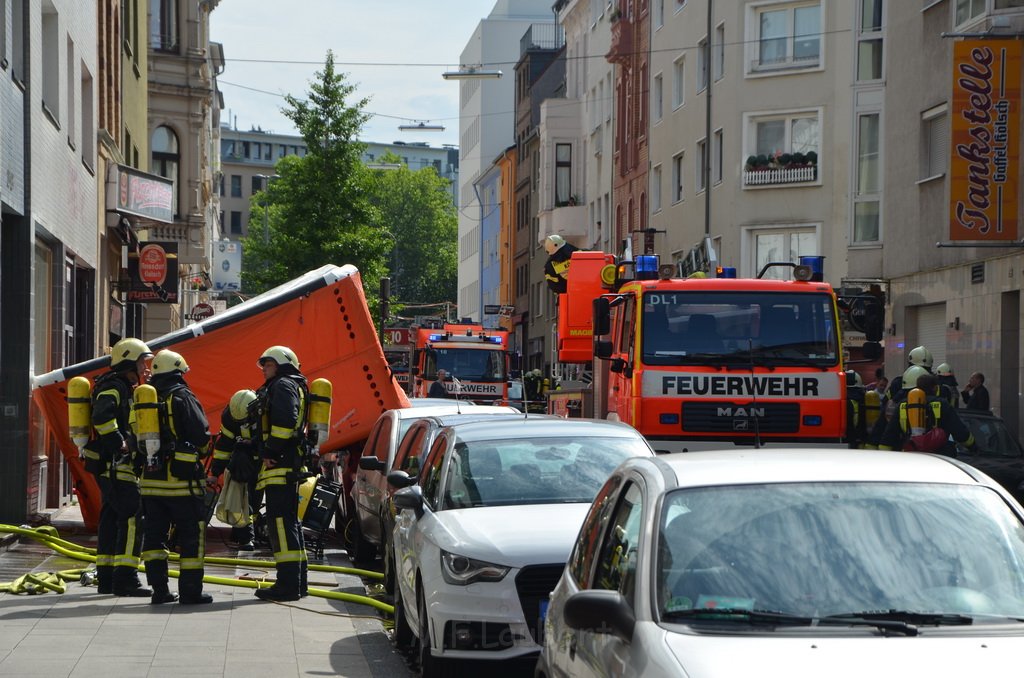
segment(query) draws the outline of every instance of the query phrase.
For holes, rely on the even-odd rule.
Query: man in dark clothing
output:
[[[975,445],[973,435],[960,418],[955,408],[941,396],[936,375],[926,374],[917,379],[917,388],[925,392],[926,399],[924,404],[925,412],[925,430],[940,428],[954,440],[969,448]],[[909,410],[913,405],[905,399],[897,404],[896,414],[888,423],[878,449],[901,450],[916,450],[911,439],[918,434],[913,430]]]
[[[259,466],[261,462],[257,448],[252,439],[255,426],[250,420],[249,406],[256,400],[256,394],[251,390],[246,389],[237,391],[221,414],[221,430],[214,447],[210,481],[221,475],[225,469],[230,470],[230,479],[248,484],[248,493],[250,514],[255,517],[262,502],[262,492],[255,490]],[[251,551],[255,548],[254,544],[255,532],[254,525],[251,521],[248,525],[241,527],[232,527],[230,539],[240,550]]]
[[[200,461],[208,452],[210,438],[208,421],[201,405],[184,380],[184,374],[189,368],[182,355],[166,349],[157,353],[153,360],[151,385],[156,389],[160,428],[160,450],[146,459],[141,481],[141,491],[147,516],[142,554],[148,583],[153,587],[151,604],[159,604],[178,601],[183,605],[212,603],[212,596],[203,592],[206,513],[203,502],[205,472]],[[180,549],[179,595],[169,592],[167,536],[173,524]]]
[[[272,346],[265,351],[258,361],[266,380],[257,393],[257,411],[260,418],[258,443],[263,464],[258,476],[257,489],[265,492],[268,529],[277,571],[277,580],[271,587],[258,589],[255,594],[259,599],[274,601],[294,601],[307,594],[307,560],[301,526],[297,516],[299,479],[308,476],[303,465],[305,428],[308,414],[309,394],[306,379],[301,373],[298,358],[292,350],[283,346]]]
[[[136,441],[129,424],[134,387],[142,381],[147,371],[146,360],[153,355],[148,346],[139,339],[125,338],[116,343],[111,351],[111,370],[98,378],[92,392],[92,407],[91,422],[97,435],[83,450],[85,469],[96,476],[102,501],[97,534],[97,592],[122,596],[143,597],[151,595],[151,590],[142,587],[138,577],[142,519],[138,480],[132,462]]]
[[[579,249],[575,246],[568,243],[559,235],[555,234],[547,237],[544,244],[548,257],[544,267],[545,276],[549,289],[557,294],[565,293],[567,289],[567,277],[572,253]]]
[[[985,378],[983,374],[979,372],[975,372],[971,376],[965,390],[961,392],[965,405],[966,409],[978,410],[986,412],[990,412],[990,403],[989,394],[984,384]]]
[[[443,369],[437,369],[437,378],[430,386],[428,390],[427,397],[432,398],[449,398],[450,396],[443,383],[447,377],[447,372]]]

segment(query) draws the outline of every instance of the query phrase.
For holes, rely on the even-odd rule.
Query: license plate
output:
[[[549,600],[540,600],[539,610],[540,620],[542,622],[546,619],[546,615],[548,608],[549,604]]]

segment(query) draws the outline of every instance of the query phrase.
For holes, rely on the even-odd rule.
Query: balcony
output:
[[[611,43],[609,51],[604,58],[611,63],[626,66],[634,54],[634,46],[635,34],[633,22],[624,15],[620,15],[611,23]]]
[[[551,235],[557,234],[570,241],[583,241],[587,235],[587,209],[585,205],[568,205],[566,206],[557,206],[552,209],[542,210],[539,214],[539,237],[541,241]]]
[[[744,187],[808,183],[817,181],[817,165],[806,165],[798,167],[755,169],[744,169],[743,174],[743,183]]]

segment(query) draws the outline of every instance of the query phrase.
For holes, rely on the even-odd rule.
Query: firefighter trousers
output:
[[[95,476],[101,492],[101,506],[97,531],[97,582],[99,593],[117,592],[139,587],[138,569],[143,526],[141,501],[137,484],[119,479],[111,479],[107,474]]]
[[[156,593],[166,593],[168,589],[168,555],[167,540],[170,529],[173,523],[180,552],[178,591],[183,602],[198,598],[202,593],[203,586],[205,547],[205,514],[202,497],[194,496],[158,496],[144,495],[143,499],[147,516],[142,551],[142,556],[145,566],[147,581]]]
[[[283,484],[268,485],[265,489],[266,511],[268,533],[277,569],[277,586],[281,591],[304,593],[307,587],[307,560],[301,526],[297,517],[298,503],[298,483],[291,481]]]

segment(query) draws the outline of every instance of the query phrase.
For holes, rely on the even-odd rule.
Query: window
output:
[[[661,192],[662,170],[661,164],[652,168],[651,179],[651,213],[658,213],[661,209]]]
[[[921,149],[920,176],[921,180],[942,176],[946,173],[949,150],[949,118],[946,103],[921,113]]]
[[[858,115],[856,129],[856,163],[853,228],[853,243],[868,243],[880,241],[881,164],[880,159],[880,114],[875,112]]]
[[[44,0],[42,14],[42,101],[44,110],[56,126],[60,129],[60,102],[59,97],[60,73],[58,35],[59,37],[59,18],[56,10],[50,2]]]
[[[240,198],[242,197],[242,177],[239,175],[231,175],[231,197]]]
[[[755,48],[755,69],[770,69],[815,66],[819,64],[821,52],[821,9],[819,2],[779,6],[774,4],[754,10]]]
[[[233,234],[242,234],[241,217],[242,215],[240,211],[231,211],[230,216],[230,232]]]
[[[642,520],[643,496],[636,483],[631,483],[622,490],[621,498],[610,523],[605,532],[596,565],[593,588],[617,590],[633,607]]]
[[[262,177],[257,175],[251,176],[251,194],[254,194],[258,192],[262,189],[263,181]]]
[[[27,4],[26,0],[19,0],[12,3],[12,51],[12,76],[15,81],[23,84],[28,81],[28,75],[26,67],[26,53],[27,45],[23,37],[26,18]]]
[[[859,0],[861,4],[859,15],[859,31],[858,36],[856,74],[858,81],[880,80],[883,76],[882,0]]]
[[[6,70],[9,64],[7,47],[8,43],[7,38],[7,28],[8,24],[7,15],[7,0],[0,0],[0,68]]]
[[[653,78],[652,93],[652,121],[655,123],[659,122],[662,118],[663,94],[663,79],[660,73]]]
[[[154,49],[162,51],[178,51],[178,0],[152,0],[150,6],[150,45]]]
[[[955,24],[960,25],[977,18],[984,14],[985,10],[986,0],[956,0],[955,9]]]
[[[67,110],[67,125],[68,143],[72,148],[76,148],[77,142],[77,134],[78,114],[76,107],[75,86],[79,83],[75,76],[75,45],[69,34],[66,39],[66,75],[65,79]]]
[[[82,157],[84,164],[91,169],[95,167],[95,148],[96,132],[94,116],[94,85],[93,78],[84,61],[80,63],[81,95],[80,107],[81,113],[81,135]]]
[[[672,157],[671,198],[673,203],[681,202],[684,198],[684,167],[685,155],[683,151]]]
[[[725,39],[725,31],[724,24],[719,24],[715,31],[714,54],[714,60],[713,64],[715,81],[721,80],[724,75]]]
[[[760,115],[751,117],[753,147],[749,149],[751,154],[770,157],[788,154],[818,152],[820,143],[819,132],[819,118],[817,112],[797,112],[774,115]]]
[[[699,192],[705,189],[707,162],[707,149],[706,138],[697,142],[696,173],[696,190]]]
[[[723,130],[719,129],[714,132],[713,139],[713,143],[712,152],[713,150],[712,162],[713,184],[721,183],[723,176]]]
[[[155,174],[172,180],[172,200],[173,210],[176,215],[180,213],[178,197],[179,181],[178,175],[179,155],[178,137],[172,129],[166,126],[159,126],[153,132],[150,145],[151,151],[151,169]]]
[[[818,243],[817,226],[784,226],[778,227],[751,228],[748,233],[750,249],[753,256],[752,267],[750,273],[751,277],[756,276],[768,262],[786,262],[799,263],[799,256],[812,256],[818,254]],[[784,267],[774,267],[765,272],[765,278],[774,279],[783,279],[789,277],[789,273]]]
[[[685,59],[681,55],[673,64],[673,97],[672,101],[673,109],[680,107],[685,103]]]
[[[697,87],[696,91],[700,92],[706,89],[708,80],[708,66],[707,62],[708,56],[707,38],[706,37],[698,42],[697,51]]]
[[[571,178],[572,162],[571,144],[567,144],[557,143],[555,150],[555,206],[562,206],[569,205],[572,194]]]
[[[664,24],[664,4],[665,0],[655,0],[654,5],[655,22],[654,24],[656,29],[661,28]]]

